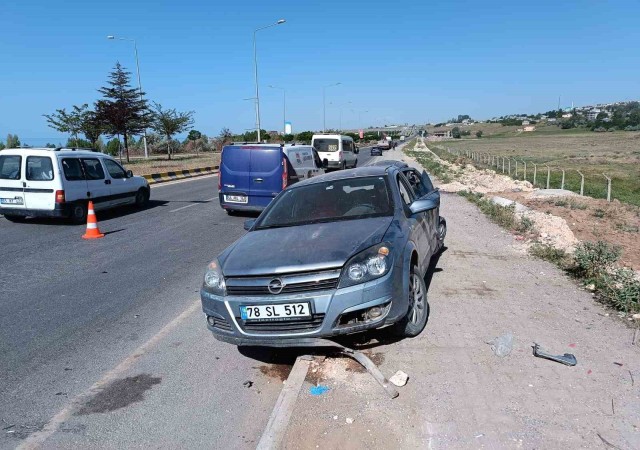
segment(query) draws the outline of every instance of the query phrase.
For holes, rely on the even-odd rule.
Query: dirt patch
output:
[[[292,365],[284,364],[272,364],[270,365],[263,365],[258,367],[258,368],[262,374],[268,377],[280,380],[281,381],[285,381],[288,377],[292,369]]]
[[[519,202],[535,211],[537,215],[556,216],[562,218],[575,237],[580,241],[595,241],[602,240],[621,247],[623,251],[621,263],[636,270],[640,270],[640,208],[622,203],[616,200],[609,202],[603,200],[586,197],[539,199],[531,198],[527,193],[519,192],[506,192],[499,195]]]
[[[328,357],[322,361],[314,360],[307,374],[306,380],[311,384],[316,385],[324,383],[331,384],[332,381],[344,381],[356,374],[360,374],[368,372],[363,366],[355,360],[346,356],[336,356],[332,357]],[[385,360],[384,354],[379,352],[373,352],[369,350],[362,352],[378,366],[382,365]]]
[[[83,406],[75,415],[84,415],[109,412],[123,408],[133,403],[144,401],[144,393],[149,390],[155,385],[161,383],[161,377],[153,377],[148,374],[141,374],[133,377],[129,377],[111,382],[106,387],[96,394],[87,402]]]

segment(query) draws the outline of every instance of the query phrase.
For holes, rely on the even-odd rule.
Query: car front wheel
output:
[[[420,276],[418,267],[414,265],[411,270],[409,277],[409,296],[408,300],[409,304],[407,315],[396,324],[396,334],[405,337],[414,337],[420,334],[425,327],[429,316],[429,307],[427,299],[427,290],[423,277]]]
[[[142,188],[137,191],[135,199],[135,203],[136,207],[141,208],[145,207],[147,204],[150,196],[148,190]]]
[[[437,230],[438,250],[440,250],[444,247],[444,243],[447,231],[447,226],[446,221],[444,217],[440,217],[438,226]]]

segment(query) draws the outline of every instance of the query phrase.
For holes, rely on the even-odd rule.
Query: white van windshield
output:
[[[321,138],[319,139],[315,139],[313,143],[314,148],[319,152],[333,152],[338,151],[339,147],[339,139],[325,139]]]

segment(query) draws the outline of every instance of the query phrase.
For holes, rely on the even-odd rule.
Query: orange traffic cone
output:
[[[88,208],[86,233],[81,237],[84,239],[95,239],[104,237],[104,234],[101,233],[98,227],[97,220],[94,210],[94,207],[92,201],[89,201]]]

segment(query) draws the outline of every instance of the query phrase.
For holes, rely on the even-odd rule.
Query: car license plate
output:
[[[247,203],[247,196],[241,195],[225,195],[224,197],[226,202],[239,203]]]
[[[0,201],[1,204],[6,204],[23,205],[23,198],[21,197],[17,197],[13,198],[1,198]]]
[[[291,303],[290,304],[260,305],[241,306],[240,309],[242,319],[246,321],[269,321],[286,320],[292,318],[306,318],[311,317],[309,303]]]

